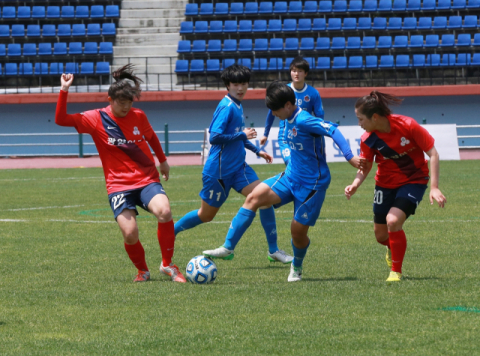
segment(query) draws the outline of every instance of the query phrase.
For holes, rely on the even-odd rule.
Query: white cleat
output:
[[[287,264],[292,262],[293,260],[293,256],[288,255],[285,251],[281,250],[279,250],[275,252],[271,254],[271,253],[268,254],[268,258],[270,262],[280,262],[284,264]]]
[[[294,267],[293,262],[291,265],[290,273],[288,277],[288,282],[296,282],[301,280],[302,278],[302,272],[303,268],[301,267]]]
[[[234,257],[234,250],[229,250],[224,247],[225,246],[220,246],[219,248],[212,250],[207,250],[203,251],[203,255],[207,257],[213,258],[217,258],[227,260],[232,260]]]

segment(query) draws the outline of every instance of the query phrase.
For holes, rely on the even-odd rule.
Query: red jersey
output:
[[[366,132],[362,135],[360,147],[361,150],[360,157],[366,158],[370,162],[375,161],[378,165],[375,179],[378,186],[385,188],[394,189],[406,184],[427,184],[429,179],[429,171],[427,161],[423,153],[428,151],[434,147],[434,139],[428,132],[413,119],[405,116],[392,114],[386,117],[390,123],[390,133],[384,133],[376,131],[370,132]]]
[[[156,154],[160,162],[164,162],[166,159],[157,136],[154,132],[144,112],[140,109],[132,108],[124,118],[118,118],[113,115],[110,107],[88,111],[78,114],[70,115],[66,114],[67,93],[61,90],[56,111],[56,123],[62,126],[74,126],[79,133],[87,133],[91,135],[98,151],[102,163],[108,194],[122,191],[135,189],[143,187],[154,182],[160,182],[160,177],[150,150],[149,143]]]

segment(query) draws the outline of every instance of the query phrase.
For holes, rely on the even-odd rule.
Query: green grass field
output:
[[[0,355],[479,355],[480,315],[480,254],[479,161],[441,162],[441,190],[449,199],[445,209],[429,205],[427,196],[405,227],[409,245],[404,266],[405,280],[399,284],[387,285],[388,268],[384,260],[385,248],[374,241],[372,221],[373,173],[350,202],[343,197],[343,189],[354,178],[355,170],[346,163],[330,164],[332,179],[319,221],[310,233],[312,242],[304,263],[304,279],[298,283],[286,283],[289,267],[268,263],[266,242],[258,217],[240,242],[233,261],[217,261],[218,279],[213,285],[174,284],[157,271],[161,260],[154,217],[141,210],[138,220],[141,238],[152,275],[151,283],[132,284],[136,271],[125,253],[121,235],[109,208],[102,169],[0,170]],[[174,261],[183,270],[190,259],[206,249],[221,246],[231,220],[243,202],[243,197],[233,192],[213,222],[182,233],[177,238]],[[200,206],[201,167],[172,167],[170,181],[164,184],[171,201],[175,220]],[[277,210],[279,246],[291,253],[289,230],[293,207],[287,206]],[[282,170],[281,165],[255,166],[262,181]]]

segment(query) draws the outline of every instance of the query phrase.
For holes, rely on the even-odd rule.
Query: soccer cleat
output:
[[[389,268],[391,269],[393,264],[391,255],[391,251],[387,246],[387,251],[385,259],[386,259],[386,262]]]
[[[175,282],[186,283],[186,280],[182,273],[179,270],[177,266],[172,263],[168,266],[164,267],[166,266],[161,265],[159,269],[160,269],[160,272],[170,277],[171,277],[172,281]]]
[[[280,262],[284,264],[287,264],[292,262],[293,260],[293,256],[288,255],[285,251],[281,250],[279,250],[275,252],[271,254],[271,253],[268,254],[268,258],[270,262]]]
[[[295,267],[292,262],[290,272],[288,278],[288,282],[293,282],[300,281],[302,278],[302,267]]]
[[[145,282],[149,280],[150,280],[150,272],[148,271],[138,270],[138,273],[133,281],[134,282]]]
[[[397,282],[401,281],[402,277],[402,274],[398,272],[391,271],[389,276],[386,281],[389,282]]]
[[[232,260],[234,257],[234,250],[229,250],[224,247],[225,246],[220,246],[219,248],[212,250],[207,250],[203,251],[203,255],[207,257],[213,258],[217,258],[225,260]]]

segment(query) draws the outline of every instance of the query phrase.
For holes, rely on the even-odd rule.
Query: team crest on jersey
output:
[[[307,94],[304,98],[305,103],[306,102],[309,102],[310,100],[310,98]]]
[[[136,126],[135,125],[133,132],[134,135],[140,135],[140,132]]]
[[[296,137],[297,135],[297,131],[295,127],[293,127],[292,132],[293,136]]]
[[[404,137],[402,137],[401,140],[401,146],[405,146],[409,144],[411,142]]]

